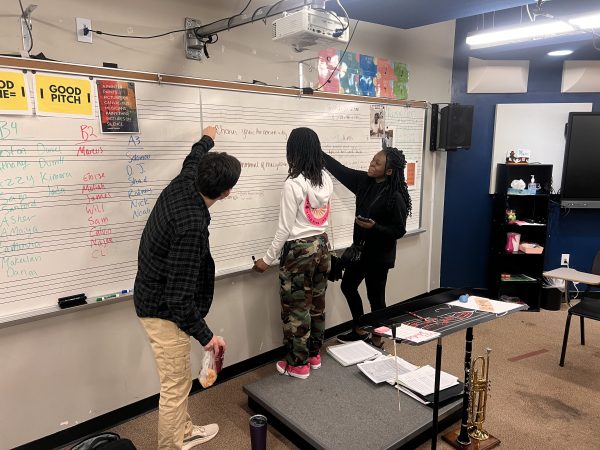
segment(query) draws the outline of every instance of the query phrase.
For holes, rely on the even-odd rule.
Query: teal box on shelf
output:
[[[510,188],[510,186],[507,190],[507,194],[510,195],[535,195],[535,192],[532,193],[529,189],[520,189]]]

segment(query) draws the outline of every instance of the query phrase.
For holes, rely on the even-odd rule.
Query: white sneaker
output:
[[[192,432],[189,436],[184,437],[183,445],[181,450],[187,450],[192,448],[202,443],[206,442],[210,440],[216,436],[219,430],[219,426],[216,424],[210,424],[202,426],[194,425]]]

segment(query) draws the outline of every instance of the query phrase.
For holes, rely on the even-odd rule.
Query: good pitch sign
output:
[[[94,118],[93,97],[93,86],[90,80],[86,78],[83,78],[60,76],[61,77],[42,74],[35,74],[36,98],[36,112],[38,115],[61,116],[88,118]]]

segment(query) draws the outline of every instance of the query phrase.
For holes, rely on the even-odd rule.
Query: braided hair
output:
[[[405,179],[404,170],[406,166],[406,159],[402,151],[391,147],[385,147],[383,150],[386,156],[386,162],[385,171],[392,168],[392,173],[386,176],[389,186],[389,190],[387,196],[387,207],[390,208],[394,206],[394,194],[399,191],[406,205],[408,215],[412,215],[412,202],[408,191],[408,187]]]
[[[302,174],[314,186],[323,187],[322,171],[324,167],[324,160],[322,156],[322,150],[318,136],[311,128],[301,127],[292,130],[287,141],[287,161],[289,166],[288,173],[288,178],[295,178]]]

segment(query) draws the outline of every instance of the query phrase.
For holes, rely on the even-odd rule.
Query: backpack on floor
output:
[[[111,432],[105,432],[87,438],[70,449],[73,450],[136,450],[136,448],[132,442],[128,439],[122,439],[118,434]]]

